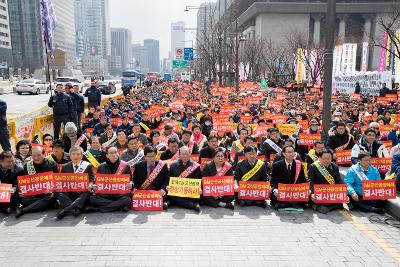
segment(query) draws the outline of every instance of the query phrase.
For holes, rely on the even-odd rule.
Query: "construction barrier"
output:
[[[33,137],[38,134],[41,141],[43,136],[43,135],[47,133],[53,135],[54,132],[53,127],[53,113],[51,107],[50,109],[47,105],[34,111],[16,116],[8,120],[8,126],[12,147],[15,147],[15,144],[20,140],[27,140],[32,141]],[[109,99],[112,98],[116,99],[120,98],[123,94],[119,94],[112,97],[104,97],[101,102],[101,106],[104,106]],[[85,104],[85,109],[87,109],[87,104]]]

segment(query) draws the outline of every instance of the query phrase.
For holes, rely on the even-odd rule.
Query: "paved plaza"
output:
[[[100,214],[88,214],[79,218],[67,217],[61,221],[55,220],[55,212],[28,214],[17,220],[12,217],[1,217],[0,253],[2,260],[1,266],[205,266],[366,266],[400,266],[400,231],[396,228],[387,225],[371,223],[368,219],[369,214],[356,212],[338,211],[325,215],[308,210],[301,212],[278,212],[270,208],[264,209],[254,207],[238,208],[234,212],[223,209],[204,208],[201,214],[177,208],[172,208],[166,212],[145,213],[139,212]]]

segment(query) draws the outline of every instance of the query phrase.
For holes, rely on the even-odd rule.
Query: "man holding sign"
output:
[[[129,192],[131,186],[129,182],[124,185],[125,193],[121,194],[102,194],[95,193],[99,190],[97,178],[100,178],[96,176],[96,183],[93,187],[95,192],[90,198],[90,203],[94,206],[99,208],[100,212],[108,212],[122,210],[127,212],[130,208],[131,198]],[[105,163],[100,164],[98,168],[97,174],[110,174],[110,178],[114,175],[122,175],[126,174],[130,176],[130,168],[128,164],[120,159],[118,153],[118,149],[115,147],[108,147],[106,153],[107,159]]]
[[[134,166],[133,178],[134,184],[134,188],[137,190],[155,190],[160,192],[163,197],[164,201],[164,210],[168,209],[168,205],[166,201],[167,187],[169,180],[169,175],[168,168],[167,164],[161,161],[156,161],[156,156],[157,152],[155,148],[151,146],[146,146],[144,149],[144,153],[145,161],[138,163]]]
[[[275,209],[288,208],[292,207],[297,208],[300,204],[297,202],[283,202],[278,200],[279,192],[278,188],[278,184],[299,184],[307,182],[302,164],[299,160],[295,160],[296,154],[295,149],[291,146],[285,146],[282,150],[282,154],[285,158],[273,164],[271,176],[271,186],[272,190],[271,197],[271,205],[275,207]]]
[[[185,146],[179,149],[179,160],[173,163],[170,167],[170,177],[184,178],[197,179],[201,179],[200,164],[191,160],[190,157],[190,149]],[[175,196],[169,195],[169,199],[172,205],[175,205],[200,212],[201,211],[198,199],[186,197]],[[167,189],[170,195],[171,191],[171,180]],[[200,192],[201,195],[201,189]]]
[[[24,196],[24,192],[21,190],[21,186],[19,186],[20,206],[16,208],[16,218],[20,218],[23,214],[33,212],[44,210],[55,206],[55,201],[53,193],[53,188],[48,188],[44,194],[39,194],[27,196]],[[24,169],[24,174],[33,175],[50,172],[56,173],[58,172],[57,165],[55,162],[45,158],[45,152],[43,147],[32,147],[32,160],[25,164]],[[20,177],[17,179],[20,180]]]
[[[239,162],[236,168],[235,175],[235,180],[237,183],[241,181],[247,182],[256,181],[267,181],[267,171],[266,166],[264,161],[257,159],[257,149],[253,146],[249,146],[244,149],[245,159]],[[266,200],[255,200],[239,199],[239,206],[250,206],[252,205],[261,207],[266,209],[267,205]]]
[[[55,195],[56,199],[59,203],[62,210],[57,214],[57,218],[60,220],[66,216],[70,212],[75,216],[77,216],[83,211],[84,207],[88,200],[90,196],[89,190],[86,190],[86,192],[56,192]],[[72,174],[88,174],[89,181],[94,183],[94,175],[92,169],[92,165],[88,162],[83,160],[83,149],[78,146],[74,146],[70,149],[69,154],[72,162],[67,163],[62,166],[61,173]]]
[[[384,208],[385,202],[381,200],[363,200],[363,181],[381,180],[379,172],[372,164],[372,159],[371,155],[367,152],[360,152],[358,155],[358,163],[352,166],[347,173],[344,179],[345,182],[348,186],[348,193],[350,197],[350,203],[349,205],[359,209],[365,212],[373,212],[382,214],[385,213]]]
[[[339,169],[337,165],[332,162],[333,156],[333,152],[330,150],[324,150],[318,154],[319,156],[318,160],[311,164],[308,173],[308,177],[310,181],[311,196],[311,200],[315,203],[316,201],[314,191],[314,185],[331,185],[344,184],[340,176]],[[343,206],[340,202],[333,204],[315,204],[311,207],[315,210],[324,214],[337,208],[343,208]],[[342,199],[342,203],[346,202],[347,196],[345,200]]]
[[[18,195],[16,194],[17,190],[17,176],[22,175],[23,169],[19,167],[15,164],[15,160],[14,156],[11,151],[5,151],[0,154],[0,184],[8,184],[12,186],[9,192],[4,192],[5,194],[10,196],[10,202],[2,202],[0,205],[0,212],[10,214],[12,210],[17,204],[18,199]]]

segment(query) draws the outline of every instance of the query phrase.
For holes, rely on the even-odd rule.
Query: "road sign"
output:
[[[187,68],[188,64],[189,63],[185,60],[173,60],[173,68]]]
[[[183,60],[184,58],[184,49],[182,48],[176,48],[175,51],[175,56],[176,60]]]
[[[193,48],[184,48],[184,59],[188,61],[192,61],[193,59]]]

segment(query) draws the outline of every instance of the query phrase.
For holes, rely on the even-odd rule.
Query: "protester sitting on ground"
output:
[[[385,205],[385,201],[377,200],[364,200],[363,197],[362,182],[366,180],[381,180],[380,174],[376,168],[372,164],[372,158],[370,153],[362,151],[358,155],[358,163],[354,164],[348,171],[344,179],[344,180],[348,187],[348,192],[350,199],[349,207],[352,208],[353,207],[361,210],[365,212],[385,213],[383,208]]]

